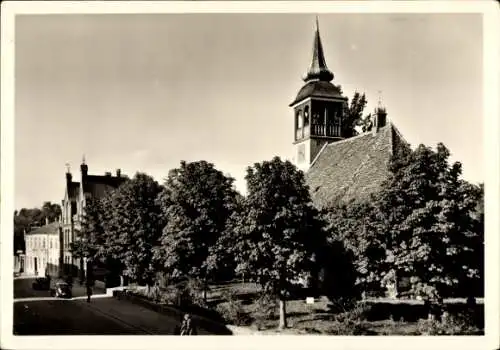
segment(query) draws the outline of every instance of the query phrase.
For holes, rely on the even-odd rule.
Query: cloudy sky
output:
[[[79,165],[84,153],[91,175],[122,168],[122,173],[132,175],[137,171],[149,173],[160,181],[181,161],[208,160],[237,179],[238,190],[245,190],[244,174],[247,166],[277,155],[292,159],[293,114],[288,106],[303,83],[301,77],[310,64],[315,16],[310,14],[178,14],[174,15],[45,15],[17,17],[15,39],[15,208],[39,206],[47,200],[59,203],[64,195],[65,163],[70,163],[74,176],[78,177]],[[349,98],[355,90],[366,92],[369,102],[367,113],[376,105],[379,89],[390,118],[410,143],[434,146],[441,141],[452,151],[453,159],[463,162],[465,179],[475,182],[483,181],[482,32],[481,16],[468,14],[320,14],[319,22],[327,63]]]

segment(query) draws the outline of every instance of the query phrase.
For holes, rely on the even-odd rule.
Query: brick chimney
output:
[[[66,180],[67,188],[69,188],[72,181],[72,174],[70,172],[69,167],[66,173]]]
[[[121,176],[121,169],[116,169],[116,177],[120,178]]]
[[[80,166],[82,178],[85,178],[88,174],[88,167],[86,163],[85,162],[85,158],[83,158],[81,166]]]

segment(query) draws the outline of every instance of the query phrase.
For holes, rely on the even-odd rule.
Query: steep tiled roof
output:
[[[388,167],[394,147],[406,144],[392,124],[389,124],[379,129],[376,133],[369,132],[347,139],[329,144],[325,147],[317,157],[306,174],[306,179],[310,189],[312,198],[315,205],[321,208],[333,205],[341,201],[346,202],[353,200],[369,199],[369,195],[379,190],[381,184],[389,175]]]
[[[34,229],[29,232],[25,233],[28,235],[45,234],[52,234],[56,235],[60,232],[58,231],[59,227],[59,223],[55,222],[54,222],[47,225]]]
[[[90,194],[94,198],[102,198],[105,193],[116,188],[128,178],[124,177],[103,176],[93,175],[88,175],[84,184],[84,192]]]

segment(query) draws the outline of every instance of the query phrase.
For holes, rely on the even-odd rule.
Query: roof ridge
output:
[[[340,140],[335,142],[329,143],[329,145],[333,145],[338,144],[345,143],[345,142],[353,140],[358,139],[365,136],[370,136],[370,135],[374,136],[380,133],[377,132],[375,135],[372,130],[367,132],[364,132],[355,136],[354,136]],[[384,130],[390,125],[386,125],[386,126],[379,128],[379,130]]]

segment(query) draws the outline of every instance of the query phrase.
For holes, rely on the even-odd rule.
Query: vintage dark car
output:
[[[72,289],[70,285],[66,282],[62,281],[58,281],[55,285],[54,289],[52,291],[52,295],[59,298],[71,298],[72,296]]]
[[[39,277],[41,278],[37,278],[32,284],[32,288],[35,290],[49,290],[50,286],[50,279],[45,277]]]

